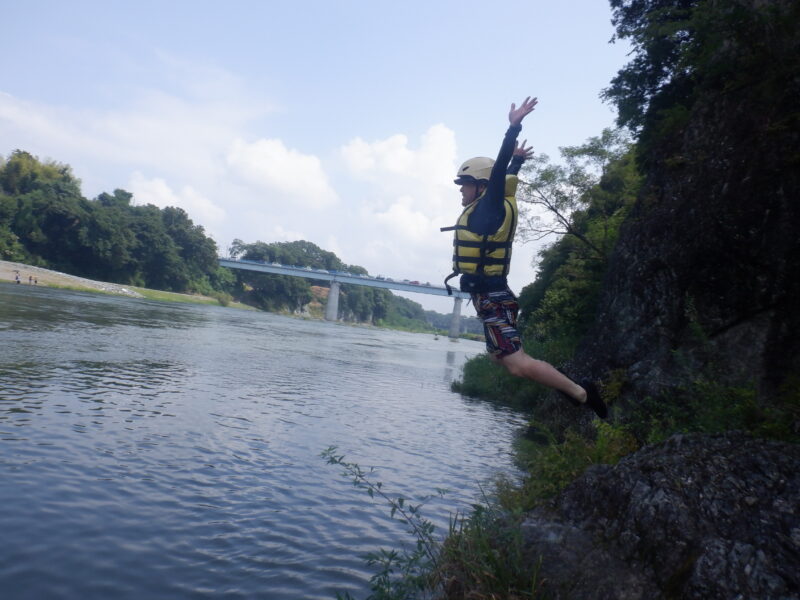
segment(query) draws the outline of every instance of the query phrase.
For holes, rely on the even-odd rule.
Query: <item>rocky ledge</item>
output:
[[[800,446],[753,439],[742,434],[730,433],[716,436],[677,435],[662,444],[647,447],[612,466],[594,466],[548,505],[534,510],[522,524],[528,562],[536,570],[545,597],[557,599],[740,599],[779,600],[800,599]]]

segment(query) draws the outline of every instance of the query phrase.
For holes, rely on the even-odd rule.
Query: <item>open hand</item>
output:
[[[526,116],[533,111],[538,102],[537,98],[527,97],[520,106],[518,109],[514,103],[511,104],[511,108],[509,114],[509,121],[511,125],[520,125],[525,116]]]
[[[513,156],[521,156],[523,159],[523,161],[531,158],[534,154],[532,146],[526,148],[527,140],[524,140],[521,144],[517,141],[515,141],[515,148],[513,152]]]

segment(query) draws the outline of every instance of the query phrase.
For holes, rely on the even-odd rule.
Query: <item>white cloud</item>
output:
[[[123,106],[102,110],[76,109],[53,105],[43,105],[19,99],[7,94],[0,94],[0,138],[14,141],[16,146],[36,153],[46,149],[47,155],[71,164],[84,162],[154,168],[164,171],[179,172],[184,176],[211,177],[225,167],[220,158],[229,143],[237,136],[245,121],[255,113],[244,104],[223,104],[219,101],[197,102],[161,92],[140,90]],[[90,190],[91,196],[102,190]]]
[[[413,176],[414,155],[408,147],[408,140],[406,136],[401,134],[396,134],[384,140],[368,143],[358,136],[342,148],[342,156],[353,174],[369,179],[378,176],[382,173],[395,173]]]
[[[271,195],[270,204],[279,201],[284,202],[289,199],[310,208],[320,208],[329,206],[338,202],[338,196],[330,184],[320,161],[316,156],[301,153],[295,150],[287,148],[280,139],[261,139],[251,143],[247,143],[241,139],[236,139],[227,155],[227,163],[233,173]]]
[[[428,216],[412,208],[412,198],[405,196],[400,198],[385,211],[374,215],[376,221],[403,238],[413,241],[418,241],[428,238],[434,229],[434,225]]]
[[[296,241],[306,239],[306,235],[299,231],[288,230],[280,225],[274,225],[268,230],[270,231],[268,239],[271,241]]]
[[[133,192],[135,203],[140,204],[152,204],[161,208],[172,206],[182,208],[196,224],[215,224],[226,219],[226,211],[215,204],[210,200],[199,193],[191,186],[184,186],[177,192],[172,189],[164,179],[156,177],[148,179],[141,173],[137,171],[132,176],[129,182],[129,191]]]
[[[386,181],[388,185],[396,185],[398,179],[405,179],[442,184],[452,179],[455,168],[456,143],[453,131],[440,123],[431,127],[422,135],[419,150],[411,150],[406,134],[396,134],[384,139],[369,143],[358,136],[342,147],[341,154],[347,167],[353,176],[370,181],[379,182]]]
[[[364,199],[357,208],[358,222],[367,233],[359,238],[358,254],[365,257],[362,263],[372,272],[379,272],[387,276],[437,282],[450,272],[452,236],[439,231],[440,226],[451,225],[460,211],[460,196],[452,181],[456,168],[456,145],[454,132],[442,124],[430,126],[414,145],[406,135],[398,133],[369,143],[359,136],[351,140],[340,149],[340,155],[345,167],[344,171],[353,178],[352,184],[360,186],[358,197]],[[355,247],[356,240],[349,238],[342,241],[350,251]]]

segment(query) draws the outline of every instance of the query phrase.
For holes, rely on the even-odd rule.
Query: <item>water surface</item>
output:
[[[389,518],[389,509],[354,487],[318,455],[333,444],[350,460],[378,470],[376,476],[392,494],[415,498],[445,487],[451,492],[427,506],[424,514],[444,529],[450,515],[480,498],[480,486],[499,471],[511,471],[511,439],[525,418],[509,410],[464,398],[449,389],[465,359],[484,350],[479,343],[291,318],[219,307],[175,304],[0,283],[0,596],[10,599],[82,598],[173,599],[208,597],[298,599],[333,598],[338,590],[365,597],[370,573],[361,559],[363,553],[412,541],[401,524]]]

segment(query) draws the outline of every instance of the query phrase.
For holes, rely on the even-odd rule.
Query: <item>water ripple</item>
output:
[[[232,598],[332,598],[338,590],[364,596],[370,574],[360,556],[379,547],[395,547],[408,540],[405,527],[318,456],[324,448],[337,444],[348,459],[370,468],[394,495],[423,496],[440,487],[454,491],[427,504],[425,514],[444,530],[451,514],[479,498],[479,488],[497,469],[512,470],[509,453],[513,431],[524,419],[508,410],[466,401],[449,391],[449,380],[468,354],[480,352],[480,345],[431,340],[426,336],[356,328],[211,307],[189,307],[41,289],[32,298],[0,284],[0,344],[0,488],[0,532],[0,588],[11,600],[66,597],[171,600],[209,596]]]

